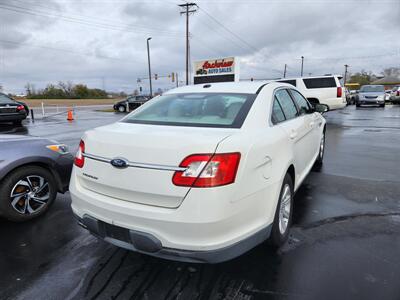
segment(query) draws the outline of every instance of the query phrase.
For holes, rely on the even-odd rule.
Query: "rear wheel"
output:
[[[10,220],[18,222],[26,221],[41,215],[46,212],[49,207],[53,202],[57,193],[56,185],[52,175],[49,171],[41,167],[35,166],[29,166],[13,170],[2,182],[0,186],[0,209],[1,215]]]
[[[118,108],[118,111],[122,113],[126,112],[126,108],[124,106],[120,105]]]
[[[325,146],[325,132],[323,132],[322,135],[320,143],[319,151],[318,156],[316,160],[316,164],[318,165],[322,165],[323,163],[324,154]]]
[[[274,220],[272,227],[271,233],[268,243],[274,248],[278,248],[284,244],[287,240],[289,235],[289,230],[292,220],[293,196],[294,195],[293,188],[293,182],[291,176],[288,174],[286,174],[282,185],[276,210]]]

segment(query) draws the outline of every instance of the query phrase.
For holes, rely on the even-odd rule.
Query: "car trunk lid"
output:
[[[84,138],[86,155],[84,167],[78,171],[78,176],[82,186],[87,189],[114,198],[148,205],[175,208],[180,205],[191,187],[173,186],[172,178],[175,171],[184,158],[195,153],[214,153],[219,142],[232,134],[232,129],[226,129],[191,127],[143,125],[119,122],[108,126],[98,128],[87,133]],[[129,163],[129,167],[119,168],[112,165],[110,161],[118,157]]]
[[[3,114],[11,114],[18,113],[17,106],[18,108],[18,105],[10,102],[11,103],[0,103],[0,113]]]

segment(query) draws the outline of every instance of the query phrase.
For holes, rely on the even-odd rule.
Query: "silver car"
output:
[[[383,85],[363,85],[359,91],[359,93],[357,99],[356,106],[359,107],[362,105],[379,105],[380,107],[384,107],[385,105],[385,90]]]
[[[398,103],[396,104],[400,103],[400,86],[396,86],[391,90],[390,101],[393,103]]]

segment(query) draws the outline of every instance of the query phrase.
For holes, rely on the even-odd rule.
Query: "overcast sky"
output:
[[[161,75],[178,72],[181,80],[184,80],[185,56],[185,18],[179,14],[178,4],[185,3],[178,0],[156,1],[116,0],[0,0],[0,83],[6,92],[23,93],[25,84],[29,82],[42,89],[47,83],[56,83],[60,80],[86,84],[91,87],[105,88],[110,91],[121,91],[132,92],[137,86],[137,78],[147,75],[146,37],[153,37],[150,42],[153,73]],[[288,76],[299,76],[301,56],[305,57],[304,74],[343,73],[345,63],[349,64],[351,73],[365,69],[378,73],[386,67],[400,67],[400,0],[242,0],[198,0],[198,11],[190,17],[191,45],[191,60],[229,56],[241,57],[241,78],[274,78],[282,76],[284,64],[288,63]],[[155,89],[169,87],[173,85],[168,79],[161,79],[154,82]],[[147,82],[142,82],[143,87],[147,89]]]

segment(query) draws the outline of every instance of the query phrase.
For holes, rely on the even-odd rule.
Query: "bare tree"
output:
[[[35,95],[36,91],[35,90],[35,86],[32,84],[28,82],[25,86],[25,88],[27,96]]]
[[[69,98],[74,96],[74,86],[72,82],[70,81],[65,82],[59,81],[58,83],[58,87],[64,92],[67,97],[69,97]]]
[[[400,68],[396,67],[392,67],[384,69],[382,73],[383,73],[384,76],[391,76],[400,78]]]

